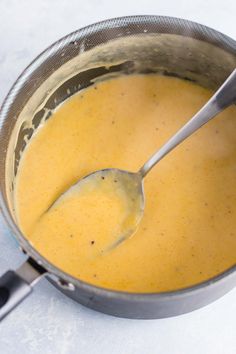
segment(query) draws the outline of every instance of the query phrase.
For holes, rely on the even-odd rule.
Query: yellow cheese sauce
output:
[[[107,288],[132,292],[155,292],[173,290],[201,282],[236,264],[236,107],[229,108],[180,145],[156,166],[145,179],[145,210],[143,218],[135,235],[112,250],[101,255],[98,251],[111,241],[117,226],[117,222],[124,213],[122,199],[116,200],[110,192],[99,194],[102,189],[86,190],[81,202],[81,193],[69,193],[63,201],[53,204],[58,197],[82,177],[96,170],[112,167],[136,172],[149,156],[186,122],[211,96],[212,92],[193,83],[175,78],[153,75],[130,75],[101,82],[68,99],[37,132],[28,145],[21,159],[16,183],[15,200],[18,221],[21,228],[36,249],[51,262],[66,272],[87,282]]]

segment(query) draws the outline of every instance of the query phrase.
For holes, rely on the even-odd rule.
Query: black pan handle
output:
[[[0,321],[19,304],[31,293],[33,289],[33,285],[40,279],[42,275],[46,273],[46,270],[35,262],[33,259],[29,258],[26,262],[22,264],[20,268],[15,271],[10,270],[8,271],[0,277]]]
[[[0,321],[12,310],[25,298],[32,292],[32,286],[23,279],[15,272],[10,270],[5,273],[0,279]]]

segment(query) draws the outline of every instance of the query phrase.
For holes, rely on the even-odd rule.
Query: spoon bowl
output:
[[[47,212],[51,212],[67,201],[72,196],[76,196],[79,202],[84,203],[84,199],[87,197],[93,196],[92,201],[96,200],[97,207],[100,208],[102,203],[105,210],[109,210],[111,203],[113,208],[118,211],[110,216],[114,219],[114,224],[117,224],[112,234],[110,233],[106,236],[104,234],[104,241],[99,250],[99,253],[109,251],[134,234],[142,218],[144,210],[144,194],[142,177],[140,173],[134,173],[114,168],[109,168],[107,169],[99,170],[85,176],[63,193],[50,207]],[[94,213],[99,213],[99,210],[92,205]],[[91,215],[91,217],[96,217],[96,215]]]

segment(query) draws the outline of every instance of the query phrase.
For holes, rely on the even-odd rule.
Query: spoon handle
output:
[[[236,102],[236,68],[217,91],[205,105],[173,136],[143,165],[139,171],[142,177],[145,177],[148,172],[167,154],[178,145],[188,137],[209,121],[219,113],[226,108]]]

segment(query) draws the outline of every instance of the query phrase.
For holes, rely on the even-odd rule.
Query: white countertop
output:
[[[0,354],[68,354],[162,354],[236,354],[236,289],[214,303],[195,312],[174,318],[159,320],[131,320],[115,318],[92,311],[74,302],[59,292],[44,280],[37,285],[32,296],[27,299],[0,324]],[[139,14],[151,14],[166,15],[185,18],[202,23],[219,30],[236,39],[236,25],[235,21],[236,7],[236,0],[162,0],[121,1],[95,0],[20,0],[0,0],[0,103],[13,82],[28,63],[47,46],[60,37],[87,24],[111,17]],[[15,242],[0,219],[0,275],[11,266],[12,270],[20,264],[25,257],[19,251]]]

